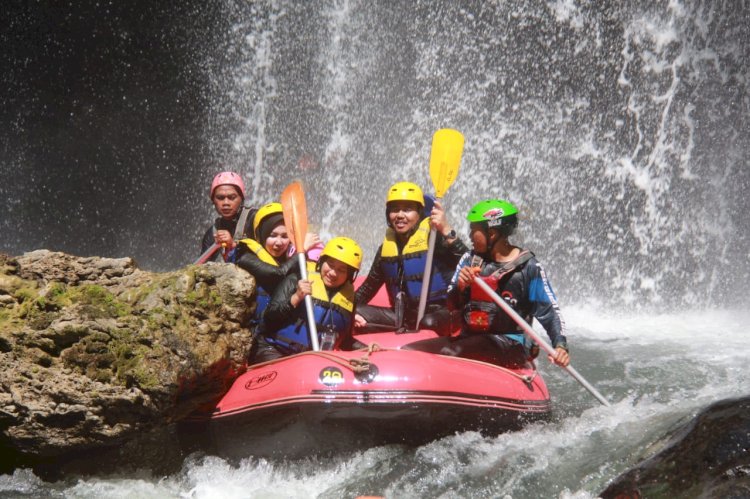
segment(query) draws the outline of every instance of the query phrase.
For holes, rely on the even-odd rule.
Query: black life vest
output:
[[[523,250],[514,261],[501,263],[495,262],[483,262],[480,257],[474,256],[478,261],[472,262],[472,266],[476,266],[480,262],[480,274],[475,278],[483,280],[531,325],[533,318],[529,310],[525,310],[528,301],[524,298],[526,290],[523,289],[523,276],[515,270],[522,268],[535,255],[527,250]],[[515,334],[519,332],[519,327],[487,294],[480,286],[469,286],[469,298],[463,309],[463,315],[465,327],[464,331],[470,334],[481,334],[485,333],[500,334]]]

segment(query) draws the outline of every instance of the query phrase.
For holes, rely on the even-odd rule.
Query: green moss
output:
[[[172,328],[175,324],[176,318],[171,314],[160,308],[155,308],[149,311],[143,311],[139,317],[140,329],[145,329],[149,331],[154,332],[164,328]]]
[[[102,286],[87,284],[76,287],[69,288],[67,295],[72,302],[81,305],[82,312],[92,318],[113,317],[124,317],[131,314],[131,307],[126,303],[119,300],[112,294]]]
[[[58,314],[43,311],[39,310],[31,310],[34,312],[27,314],[27,325],[31,328],[38,331],[43,330],[49,326],[56,318]]]
[[[47,287],[46,297],[52,307],[57,310],[61,309],[72,304],[66,285],[56,282],[54,282]]]
[[[201,297],[199,293],[195,290],[191,290],[184,295],[182,299],[182,302],[189,305],[194,305],[199,301]]]
[[[112,380],[112,372],[108,370],[104,369],[100,369],[95,371],[91,377],[93,379],[100,382],[105,383],[110,383]]]
[[[122,295],[122,299],[128,303],[134,306],[144,301],[151,295],[165,289],[169,291],[164,295],[169,296],[175,295],[174,290],[177,288],[176,283],[178,279],[176,275],[168,275],[170,276],[157,278],[152,280],[147,284],[142,285],[136,288],[131,289]]]
[[[186,315],[182,314],[176,318],[176,322],[174,327],[173,332],[178,335],[182,335],[185,333],[189,332],[191,328],[192,322]]]
[[[109,353],[113,357],[112,370],[115,379],[120,383],[128,387],[136,385],[144,389],[157,388],[159,381],[158,376],[147,367],[146,356],[152,351],[147,345],[152,341],[147,335],[128,329],[117,330],[108,345]]]
[[[37,296],[35,292],[25,288],[16,293],[16,298],[20,304],[17,310],[17,314],[18,318],[25,319],[28,326],[37,330],[41,330],[47,327],[54,321],[57,316],[56,312],[61,308],[49,301],[45,296]]]
[[[152,389],[159,387],[159,379],[153,372],[141,364],[134,369],[132,373],[138,386],[145,390]]]
[[[36,298],[38,293],[36,290],[27,287],[23,287],[15,291],[13,295],[16,300],[20,303],[28,302]]]

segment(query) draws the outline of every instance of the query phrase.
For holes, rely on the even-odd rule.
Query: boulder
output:
[[[600,496],[605,499],[612,498],[735,497],[750,497],[750,397],[719,401],[706,408],[694,419],[676,431],[665,449],[614,480]]]
[[[136,437],[178,421],[195,410],[211,405],[226,391],[235,377],[243,370],[251,345],[251,332],[244,326],[253,313],[255,283],[252,276],[232,264],[216,263],[187,267],[173,272],[155,273],[140,270],[131,258],[81,257],[40,249],[17,257],[0,254],[0,446],[5,468],[37,460],[53,461],[62,457],[120,445]]]

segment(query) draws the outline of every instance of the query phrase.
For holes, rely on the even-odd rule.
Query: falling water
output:
[[[459,129],[467,138],[460,174],[445,200],[452,220],[466,234],[465,214],[471,204],[485,197],[505,197],[522,206],[521,242],[534,249],[552,270],[562,295],[576,301],[597,298],[607,303],[650,308],[736,303],[748,276],[748,249],[743,167],[748,145],[746,43],[748,34],[741,15],[731,17],[735,4],[707,2],[607,6],[569,2],[386,3],[380,4],[341,1],[313,5],[292,3],[267,5],[260,21],[256,6],[238,2],[227,5],[235,23],[224,39],[228,54],[226,74],[214,87],[215,96],[230,96],[232,113],[218,113],[212,118],[231,130],[233,150],[224,154],[254,180],[259,202],[275,198],[288,181],[301,177],[309,193],[312,218],[325,234],[348,234],[362,241],[371,255],[382,234],[381,208],[386,190],[392,182],[408,178],[432,191],[427,167],[432,133],[443,126]]]
[[[578,370],[613,402],[613,409],[603,408],[561,371],[539,362],[555,402],[555,421],[494,438],[462,433],[416,449],[389,447],[362,450],[327,461],[315,458],[293,463],[249,459],[234,464],[209,456],[190,456],[177,474],[161,478],[145,471],[114,478],[75,477],[51,485],[24,469],[0,478],[0,494],[19,495],[194,497],[342,497],[368,493],[399,497],[592,497],[618,474],[659,449],[667,433],[713,401],[746,393],[750,372],[746,362],[747,284],[750,274],[747,154],[750,144],[748,74],[750,7],[746,1],[671,0],[654,2],[522,1],[315,2],[222,0],[207,7],[196,1],[166,12],[152,6],[90,5],[83,7],[10,9],[2,80],[8,89],[2,113],[2,250],[13,254],[43,246],[72,252],[134,257],[149,269],[165,270],[186,264],[197,252],[197,240],[213,217],[205,191],[212,174],[225,168],[241,172],[251,186],[254,204],[275,200],[288,181],[301,178],[306,190],[311,224],[325,236],[348,235],[362,242],[369,260],[382,237],[384,191],[396,180],[413,180],[432,192],[428,170],[431,136],[440,127],[458,128],[467,138],[460,173],[444,199],[450,219],[465,237],[468,206],[484,197],[506,197],[520,206],[522,217],[517,243],[534,250],[548,270],[567,319],[573,360]]]

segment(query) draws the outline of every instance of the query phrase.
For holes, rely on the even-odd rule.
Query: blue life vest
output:
[[[397,242],[396,235],[392,228],[387,229],[385,238],[381,246],[380,263],[391,303],[395,303],[395,297],[402,288],[402,280],[408,301],[418,303],[421,294],[422,282],[426,265],[430,227],[430,218],[425,218],[420,223],[400,252]],[[441,302],[447,298],[448,284],[436,267],[433,259],[433,266],[427,299],[427,303]]]
[[[339,338],[349,331],[353,320],[354,300],[354,286],[349,280],[329,299],[327,290],[319,273],[311,273],[308,277],[312,284],[313,313],[319,335],[327,327],[332,327],[338,334]],[[265,338],[267,342],[284,350],[295,353],[311,349],[305,307],[303,303],[297,307],[297,319]]]

